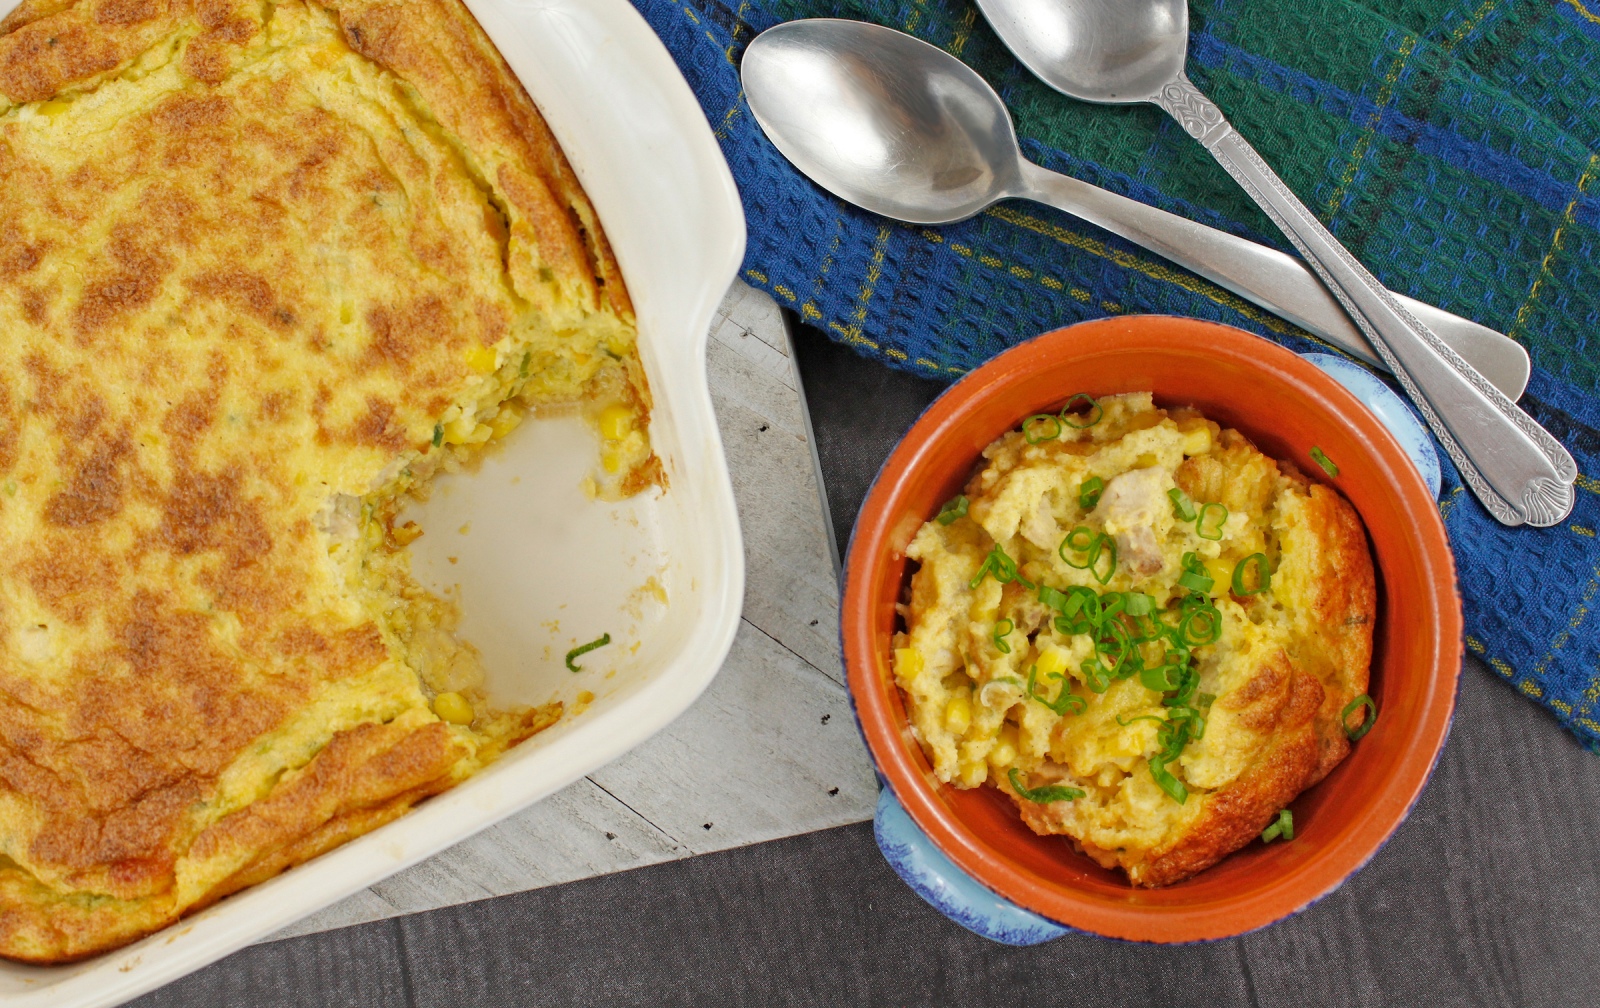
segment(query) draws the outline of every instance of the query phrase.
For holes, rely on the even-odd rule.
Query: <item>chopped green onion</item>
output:
[[[1267,592],[1270,587],[1270,573],[1269,562],[1265,554],[1257,552],[1250,555],[1238,562],[1233,571],[1231,588],[1232,594],[1242,597]],[[1247,587],[1245,577],[1248,567],[1253,565],[1256,569],[1256,584],[1254,588]]]
[[[438,447],[442,444],[443,438],[443,424],[436,424],[433,431],[431,442],[433,447]]]
[[[1130,616],[1140,616],[1147,615],[1153,611],[1155,606],[1154,600],[1150,595],[1137,592],[1124,593],[1124,611]]]
[[[1033,445],[1044,441],[1058,439],[1062,432],[1061,422],[1056,416],[1048,414],[1040,414],[1028,417],[1023,423],[1022,427],[1026,443]],[[1039,434],[1029,429],[1034,421],[1050,421],[1054,429],[1048,434]]]
[[[1285,841],[1292,841],[1294,837],[1293,815],[1290,809],[1282,809],[1277,815],[1275,821],[1262,832],[1261,839],[1263,843],[1269,843],[1280,838]]]
[[[1094,559],[1089,568],[1089,572],[1100,584],[1106,584],[1115,574],[1118,556],[1116,542],[1112,537],[1101,534],[1100,543]],[[1103,556],[1106,561],[1102,573],[1100,560]]]
[[[1214,579],[1205,575],[1185,570],[1176,581],[1179,586],[1198,593],[1208,593],[1214,585]]]
[[[935,518],[942,525],[948,526],[968,513],[969,501],[964,495],[958,495],[945,504]]]
[[[1084,429],[1094,426],[1103,418],[1103,410],[1099,403],[1092,397],[1084,393],[1077,393],[1068,400],[1060,412],[1060,418],[1068,426],[1077,429]],[[1073,410],[1074,405],[1080,399],[1085,401],[1089,407],[1086,420],[1082,423],[1075,422],[1074,416],[1068,416]]]
[[[1353,699],[1341,712],[1341,722],[1350,741],[1357,741],[1370,731],[1375,723],[1378,713],[1375,702],[1368,694],[1362,694]],[[1359,706],[1364,708],[1362,721],[1354,730],[1348,726],[1348,718]]]
[[[1157,758],[1150,760],[1149,764],[1152,777],[1161,789],[1171,798],[1181,804],[1186,803],[1187,793],[1186,786],[1166,769],[1166,761]]]
[[[1146,688],[1159,692],[1164,692],[1177,688],[1177,683],[1173,677],[1177,672],[1177,667],[1172,665],[1162,665],[1152,668],[1146,668],[1141,673],[1141,682]]]
[[[1102,533],[1098,535],[1085,526],[1078,526],[1069,532],[1058,548],[1058,554],[1067,565],[1079,569],[1087,569],[1093,577],[1102,584],[1107,583],[1114,574],[1117,566],[1117,549],[1114,539]],[[1076,562],[1067,555],[1068,549],[1086,554],[1083,562]],[[1101,564],[1103,557],[1107,561]]]
[[[1330,477],[1338,477],[1340,469],[1323,451],[1320,447],[1313,446],[1309,453],[1313,461]]]
[[[991,550],[977,573],[969,583],[969,589],[976,589],[986,575],[992,574],[995,580],[1003,585],[1014,581],[1029,589],[1035,589],[1035,585],[1020,576],[1017,564],[997,543]]]
[[[1066,535],[1058,548],[1058,554],[1067,565],[1074,568],[1083,569],[1089,567],[1089,560],[1082,563],[1076,563],[1067,556],[1067,550],[1086,553],[1097,543],[1099,536],[1086,526],[1076,526]]]
[[[1087,708],[1087,703],[1083,698],[1072,693],[1065,677],[1058,673],[1051,674],[1061,682],[1061,690],[1054,701],[1046,699],[1037,687],[1037,665],[1031,666],[1026,687],[1027,695],[1051,710],[1059,716],[1069,713],[1080,714]]]
[[[1064,593],[1047,585],[1041,584],[1038,588],[1038,599],[1040,603],[1060,613],[1064,613],[1068,602],[1068,596]]]
[[[1228,509],[1223,504],[1211,502],[1203,504],[1200,509],[1196,524],[1197,535],[1204,539],[1215,541],[1222,539],[1223,528],[1229,515]],[[1213,515],[1217,516],[1211,522],[1208,529],[1208,521]]]
[[[1004,638],[1015,630],[1015,623],[1009,619],[1004,619],[996,622],[993,633],[993,640],[998,650],[1003,654],[1010,654],[1012,650],[1011,646]]]
[[[1197,516],[1194,502],[1185,491],[1177,486],[1167,491],[1167,495],[1171,499],[1175,516],[1179,519],[1186,522],[1195,520]]]
[[[1220,637],[1221,623],[1219,611],[1214,607],[1207,606],[1193,608],[1183,616],[1179,625],[1179,633],[1185,645],[1192,647],[1212,643]],[[1195,625],[1202,618],[1205,622]]]
[[[1023,784],[1019,770],[1014,767],[1009,770],[1008,777],[1017,794],[1025,800],[1041,804],[1059,801],[1068,801],[1083,797],[1085,793],[1083,790],[1062,785],[1051,785],[1030,789]]]
[[[1079,489],[1079,502],[1080,508],[1086,511],[1091,510],[1098,504],[1104,488],[1105,482],[1101,477],[1096,476],[1082,482]]]
[[[610,644],[611,640],[609,633],[605,633],[600,638],[570,650],[565,657],[566,667],[573,672],[579,672],[582,667],[575,664],[574,659],[598,648]]]

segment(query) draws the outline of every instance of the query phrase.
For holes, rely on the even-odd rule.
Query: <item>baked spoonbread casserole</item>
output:
[[[627,294],[594,212],[539,113],[460,0],[76,0],[27,0],[0,24],[0,843],[0,956],[37,963],[64,962],[123,944],[395,818],[560,717],[560,705],[497,711],[486,702],[472,648],[452,636],[453,612],[412,581],[404,548],[422,530],[394,521],[400,500],[513,428],[527,409],[580,409],[597,423],[604,442],[591,489],[612,498],[663,482],[645,435],[649,407]]]
[[[983,450],[983,465],[949,506],[918,530],[905,555],[917,562],[892,665],[912,725],[937,779],[959,788],[997,787],[1015,803],[1024,823],[1038,834],[1060,835],[1104,867],[1121,869],[1135,886],[1156,887],[1185,880],[1255,839],[1293,838],[1289,802],[1330,773],[1370,725],[1375,708],[1367,695],[1376,611],[1375,570],[1360,517],[1341,495],[1192,409],[1157,407],[1148,392],[1094,398],[1076,395],[1059,414],[1036,415]]]

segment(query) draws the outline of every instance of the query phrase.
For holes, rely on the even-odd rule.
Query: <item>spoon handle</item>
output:
[[[1152,251],[1378,367],[1386,367],[1340,303],[1302,259],[1025,161],[1020,162],[1022,189],[1015,195],[1050,205]],[[1401,303],[1513,401],[1523,394],[1529,374],[1529,356],[1519,344],[1496,331],[1436,307],[1396,294]]]
[[[1162,89],[1155,101],[1201,142],[1283,231],[1342,304],[1405,389],[1470,486],[1494,517],[1506,525],[1551,526],[1569,515],[1575,502],[1576,465],[1564,447],[1418,320],[1322,225],[1227,121],[1218,107],[1182,76]]]

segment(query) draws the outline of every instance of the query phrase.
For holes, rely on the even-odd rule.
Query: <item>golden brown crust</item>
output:
[[[485,348],[522,359],[524,345],[560,358],[555,332],[588,326],[630,339],[626,294],[588,203],[541,117],[459,0],[258,5],[236,0],[28,0],[0,25],[0,351],[0,844],[0,955],[32,962],[62,962],[122,944],[378,825],[474,770],[507,743],[440,724],[407,653],[406,609],[384,604],[397,582],[360,582],[360,530],[337,532],[333,504],[385,494],[401,464],[429,457],[444,412],[493,405],[516,359],[488,375],[473,363]],[[545,708],[513,732],[522,738],[550,722]]]
[[[400,3],[371,0],[317,0],[335,13],[351,48],[400,76],[416,89],[437,119],[480,157],[485,176],[493,180],[506,201],[500,209],[510,217],[511,272],[520,294],[531,303],[552,307],[540,269],[553,269],[560,277],[568,297],[591,308],[603,297],[617,313],[630,318],[632,309],[613,256],[593,210],[553,135],[521,85],[463,5],[455,0],[410,0]]]
[[[1315,719],[1325,693],[1315,677],[1295,669],[1281,650],[1262,667],[1242,695],[1229,698],[1241,710],[1249,708],[1251,727],[1272,739],[1269,745],[1247,769],[1225,787],[1208,796],[1204,810],[1175,845],[1128,869],[1130,880],[1142,887],[1158,887],[1181,881],[1210,866],[1254,839],[1266,826],[1270,819],[1316,779],[1320,745]]]

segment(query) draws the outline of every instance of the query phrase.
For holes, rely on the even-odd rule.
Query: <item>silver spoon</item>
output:
[[[921,224],[946,224],[962,220],[1005,198],[1024,198],[1046,203],[1145,247],[1370,362],[1383,366],[1341,305],[1302,260],[1035,165],[1023,159],[1004,103],[982,78],[952,55],[895,30],[861,22],[820,19],[790,22],[771,28],[748,45],[742,64],[743,84],[753,115],[777,148],[804,173],[841,199],[885,216]],[[1521,346],[1496,331],[1403,296],[1400,300],[1511,399],[1521,396],[1529,375],[1529,358]]]
[[[1002,41],[1030,70],[1055,89],[1080,100],[1110,104],[1152,102],[1174,117],[1191,136],[1200,141],[1285,233],[1341,303],[1416,404],[1469,485],[1492,514],[1504,524],[1554,525],[1570,514],[1575,502],[1576,465],[1563,446],[1466,362],[1348,252],[1309,211],[1186,76],[1187,0],[976,0]]]

